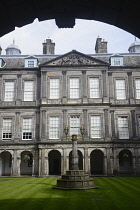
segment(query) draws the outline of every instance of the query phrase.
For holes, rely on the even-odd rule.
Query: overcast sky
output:
[[[42,43],[46,38],[50,37],[56,45],[55,50],[55,54],[63,54],[68,52],[74,49],[83,53],[91,54],[95,52],[95,43],[98,36],[102,38],[108,42],[108,53],[127,53],[130,45],[134,40],[134,35],[131,34],[125,31],[111,25],[96,21],[86,20],[76,20],[76,26],[72,29],[59,29],[56,25],[54,20],[49,20],[40,22],[36,18],[33,23],[20,28],[16,27],[14,31],[0,38],[0,44],[3,50],[1,54],[5,54],[5,50],[8,45],[12,44],[14,38],[15,39],[15,43],[21,50],[22,54],[27,55],[35,55],[42,54]]]

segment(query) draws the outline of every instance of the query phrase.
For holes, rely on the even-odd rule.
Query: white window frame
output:
[[[59,139],[60,133],[60,117],[58,116],[49,116],[49,139]]]
[[[24,141],[29,140],[33,140],[33,118],[31,117],[24,117],[22,121],[22,140],[26,140]]]
[[[114,57],[116,56],[112,57],[111,58],[111,66],[123,66],[123,57],[119,56],[121,57],[118,56]]]
[[[11,102],[15,100],[15,81],[11,81],[10,79],[10,81],[6,80],[4,82],[4,101],[7,102]],[[10,84],[12,84],[11,88],[10,85]]]
[[[37,58],[25,58],[25,67],[28,68],[32,68],[37,67]]]
[[[78,77],[71,77],[69,80],[69,89],[70,93],[69,91],[70,99],[79,99],[80,97],[80,78]],[[76,81],[78,81],[77,83],[76,85]]]
[[[126,100],[126,83],[125,79],[122,78],[118,79],[120,78],[116,78],[115,81],[115,87],[116,99],[119,100]],[[119,84],[118,83],[117,85],[118,81],[123,81],[124,82],[123,86],[124,84],[124,87]]]
[[[135,97],[136,99],[140,99],[140,82],[140,78],[136,78],[135,81]],[[137,84],[137,80],[139,83],[139,84]]]
[[[34,101],[34,95],[35,89],[34,91],[35,84],[34,86],[35,81],[33,80],[24,80],[24,90],[23,101]],[[26,88],[26,84],[31,83],[32,81],[32,89],[30,88],[29,87],[26,91],[27,86]]]
[[[128,116],[118,116],[117,122],[118,124],[118,135],[119,139],[129,139],[129,126],[128,122],[129,124],[128,120]],[[125,119],[127,120],[124,120]]]
[[[102,136],[102,120],[101,115],[91,115],[90,123],[91,129],[90,130],[90,134],[91,138],[101,138]]]
[[[70,118],[70,136],[75,134],[76,135],[80,135],[80,129],[81,125],[80,127],[81,124],[80,115],[71,115]]]
[[[13,119],[11,118],[3,118],[2,125],[2,140],[11,140],[12,138],[12,125]]]
[[[58,78],[50,78],[50,99],[59,99],[60,97],[60,79]]]
[[[89,97],[92,98],[100,98],[100,81],[99,77],[90,77],[89,80]],[[98,81],[97,84],[98,82],[97,86],[96,83],[94,85],[94,81],[95,82],[97,81]],[[93,85],[92,84],[93,81]]]

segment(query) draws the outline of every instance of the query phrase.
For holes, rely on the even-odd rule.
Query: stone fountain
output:
[[[66,171],[66,174],[62,175],[62,177],[61,178],[57,180],[57,185],[53,187],[54,189],[69,190],[80,190],[85,189],[83,190],[90,189],[97,189],[98,187],[94,185],[93,179],[89,177],[89,174],[85,174],[84,170],[79,170],[78,163],[78,158],[77,141],[77,135],[72,135],[72,170]]]

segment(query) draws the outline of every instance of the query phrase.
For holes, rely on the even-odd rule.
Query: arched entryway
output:
[[[10,176],[11,174],[12,160],[12,156],[10,152],[6,151],[2,152],[0,155],[1,161],[0,174],[3,176]]]
[[[79,170],[83,170],[83,157],[82,152],[78,150],[78,158],[79,156],[78,162]],[[72,150],[69,154],[69,170],[73,169],[72,168]]]
[[[128,150],[122,150],[119,154],[119,173],[122,174],[132,174],[133,172],[132,156],[132,153]]]
[[[49,158],[49,175],[61,175],[61,156],[60,152],[56,150],[51,150],[53,151],[50,151],[48,156]]]
[[[91,152],[90,159],[91,175],[97,175],[95,174],[99,175],[103,175],[104,173],[104,155],[102,151],[100,150],[95,150]]]
[[[21,158],[20,173],[22,175],[32,175],[33,160],[33,156],[31,152],[27,151],[25,151],[21,153]]]

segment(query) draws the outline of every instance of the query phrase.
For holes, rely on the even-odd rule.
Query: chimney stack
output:
[[[43,44],[42,42],[43,46],[43,54],[51,55],[55,53],[55,42],[54,44],[50,38],[49,38],[45,40]]]
[[[107,53],[107,42],[103,40],[102,42],[102,38],[99,38],[99,36],[96,40],[95,48],[95,52],[98,53]]]

